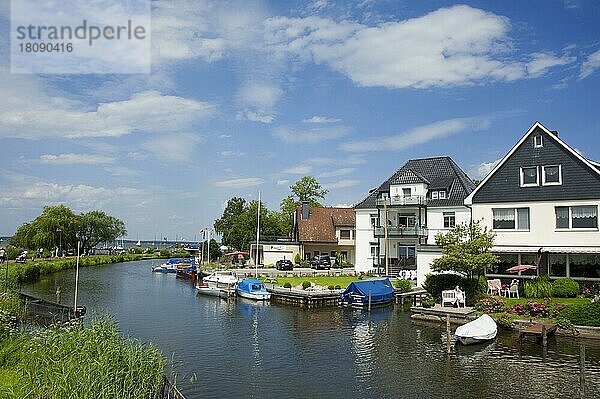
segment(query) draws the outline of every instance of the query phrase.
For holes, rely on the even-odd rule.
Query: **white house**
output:
[[[522,275],[549,274],[551,278],[570,277],[579,280],[600,281],[600,232],[598,226],[598,208],[600,204],[600,164],[587,159],[564,142],[555,131],[550,131],[537,121],[466,199],[464,203],[472,209],[472,219],[481,221],[496,233],[494,252],[500,257],[499,265],[486,273],[491,276],[514,277],[506,272],[507,268],[520,264],[539,266],[539,270],[530,270]]]
[[[374,271],[394,276],[412,274],[416,271],[418,285],[423,284],[426,274],[431,271],[430,266],[432,260],[442,255],[435,245],[435,235],[440,232],[446,232],[457,223],[468,222],[470,218],[470,209],[463,204],[465,199],[475,187],[474,183],[450,157],[436,157],[410,160],[377,188],[371,191],[365,199],[355,206],[356,220],[356,271],[369,272]]]

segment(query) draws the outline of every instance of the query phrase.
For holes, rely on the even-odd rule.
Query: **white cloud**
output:
[[[600,68],[600,50],[598,50],[587,57],[587,58],[582,65],[580,71],[579,79],[583,79],[589,76],[594,73],[596,69]]]
[[[240,87],[237,93],[237,99],[246,110],[241,115],[252,121],[266,123],[270,123],[275,119],[273,108],[283,93],[280,88],[272,83],[264,82],[249,81]]]
[[[147,154],[143,154],[139,152],[135,151],[133,151],[127,153],[127,157],[137,161],[139,161],[147,159]]]
[[[351,173],[356,170],[356,168],[352,168],[346,167],[348,168],[342,168],[335,170],[327,172],[320,173],[317,177],[320,178],[326,178],[343,176]]]
[[[316,17],[298,18],[276,17],[265,21],[266,40],[272,52],[281,57],[290,57],[295,60],[327,64],[331,68],[344,74],[361,86],[379,86],[393,88],[421,88],[465,85],[488,81],[510,81],[543,74],[552,66],[563,65],[573,61],[568,57],[557,58],[547,54],[537,53],[533,54],[529,63],[510,59],[509,55],[512,47],[511,39],[508,35],[511,27],[508,18],[464,5],[458,5],[448,8],[442,8],[423,16],[401,21],[383,23],[376,26],[369,26],[347,21],[336,22],[330,19]]]
[[[240,188],[261,185],[264,183],[264,179],[255,177],[251,178],[242,178],[226,180],[216,182],[213,184],[217,187],[230,188]]]
[[[384,137],[374,138],[367,140],[344,143],[340,145],[340,149],[350,152],[391,151],[399,151],[437,139],[467,131],[476,131],[488,129],[490,125],[490,118],[486,117],[473,117],[471,118],[459,118],[440,121],[414,128],[397,135]]]
[[[314,144],[340,138],[348,134],[349,128],[341,126],[339,127],[315,128],[303,130],[296,130],[292,128],[282,126],[274,129],[272,134],[287,144],[297,144],[301,143],[308,144]]]
[[[328,123],[333,123],[341,121],[341,119],[329,118],[322,116],[313,116],[313,117],[301,120],[303,121],[301,122],[310,123],[315,123],[319,124]]]
[[[224,157],[236,157],[243,156],[246,154],[243,152],[236,151],[230,150],[227,150],[219,152],[219,156],[220,155]]]
[[[63,137],[114,137],[137,132],[157,132],[164,133],[186,129],[193,123],[211,117],[215,107],[207,103],[175,96],[165,95],[155,91],[147,91],[136,93],[129,100],[100,103],[94,108],[56,93],[48,94],[51,89],[39,78],[34,75],[11,75],[0,69],[0,97],[4,99],[0,104],[0,138],[22,138],[31,139]]]
[[[277,180],[276,185],[280,186],[282,185],[286,185],[290,183],[290,180],[286,179],[281,179],[283,180]]]
[[[308,174],[312,171],[312,167],[307,165],[298,165],[296,166],[290,167],[283,170],[282,173],[295,174],[307,175]]]
[[[480,164],[472,167],[469,172],[470,177],[481,180],[502,160],[498,159],[492,162],[483,162]]]
[[[537,77],[542,76],[547,73],[549,69],[555,66],[566,65],[572,63],[577,59],[574,57],[570,57],[565,55],[561,57],[557,57],[552,54],[546,53],[535,53],[531,55],[531,60],[526,65],[527,72],[530,77]]]
[[[330,190],[337,189],[352,187],[357,185],[360,184],[360,180],[356,180],[349,179],[345,180],[342,180],[335,182],[323,184],[323,187]]]
[[[56,155],[52,154],[45,154],[40,156],[40,162],[44,164],[62,165],[69,164],[110,164],[115,162],[115,158],[107,156],[92,154],[79,154],[70,153],[66,154],[60,154]]]
[[[142,144],[142,148],[147,150],[154,154],[155,158],[163,161],[175,163],[185,163],[191,161],[196,154],[196,147],[198,143],[202,141],[202,137],[193,134],[185,133],[175,134],[156,136]]]

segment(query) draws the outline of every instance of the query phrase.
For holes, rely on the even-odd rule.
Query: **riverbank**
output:
[[[122,338],[117,323],[113,318],[105,317],[94,320],[86,327],[78,321],[43,329],[25,329],[20,326],[19,320],[22,309],[18,299],[15,294],[3,293],[0,297],[0,398],[64,398],[77,396],[79,398],[114,398],[118,397],[143,398],[151,397],[158,392],[163,382],[166,360],[159,350],[152,344],[145,344],[130,338]]]

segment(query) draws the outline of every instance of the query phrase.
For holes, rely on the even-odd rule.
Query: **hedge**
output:
[[[561,318],[565,318],[576,325],[591,326],[600,327],[600,301],[595,303],[591,303],[576,305],[570,305],[563,309],[560,314]]]

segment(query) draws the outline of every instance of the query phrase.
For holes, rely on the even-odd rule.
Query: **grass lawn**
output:
[[[293,287],[300,285],[305,281],[309,281],[317,285],[327,287],[331,285],[335,286],[338,285],[342,288],[346,288],[352,281],[358,281],[357,276],[317,276],[313,277],[305,276],[300,277],[298,276],[292,276],[288,277],[278,277],[275,283],[276,285],[283,286],[286,282],[290,282]],[[264,281],[265,277],[260,279]]]
[[[578,297],[574,298],[551,298],[553,301],[564,304],[569,305],[577,305],[582,304],[589,303],[590,299],[583,297]],[[543,298],[502,298],[506,303],[507,307],[510,308],[516,304],[524,304],[529,301],[539,302],[543,302]]]

